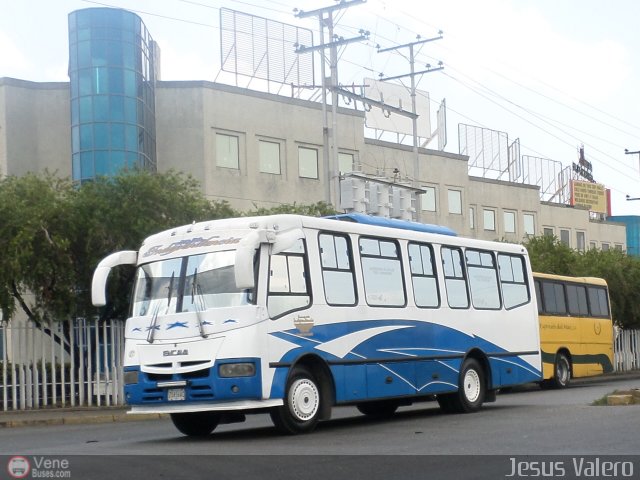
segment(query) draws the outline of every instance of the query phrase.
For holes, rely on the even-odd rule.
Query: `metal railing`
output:
[[[58,322],[40,328],[31,322],[15,322],[9,325],[0,324],[0,410],[19,410],[49,407],[112,406],[124,404],[122,357],[124,342],[124,322],[99,323],[95,320],[78,319],[74,321]]]
[[[617,329],[616,332],[614,348],[614,367],[615,371],[620,372],[640,369],[640,330],[627,330]]]
[[[122,363],[124,344],[124,322],[100,323],[96,320],[79,319],[74,321],[60,322],[41,328],[30,322],[19,322],[9,325],[0,322],[0,411],[34,409],[54,407],[98,406],[115,406],[124,405],[123,373]],[[614,351],[614,369],[618,372],[640,369],[640,330],[617,330]]]

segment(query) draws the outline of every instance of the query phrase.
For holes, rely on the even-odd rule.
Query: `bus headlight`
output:
[[[244,362],[240,363],[229,363],[221,364],[218,370],[219,376],[223,378],[236,377],[245,377],[254,376],[256,372],[255,364],[248,362]]]
[[[138,383],[138,371],[125,371],[123,376],[124,382],[125,385],[134,384]]]

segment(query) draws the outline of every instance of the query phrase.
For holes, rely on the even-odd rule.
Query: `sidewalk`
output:
[[[30,426],[89,424],[154,420],[162,418],[168,418],[168,415],[154,414],[145,414],[127,415],[128,407],[68,407],[66,408],[50,408],[0,412],[0,428],[6,428]]]

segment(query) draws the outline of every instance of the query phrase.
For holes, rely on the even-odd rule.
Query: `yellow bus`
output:
[[[607,285],[605,280],[592,277],[571,277],[538,273],[534,273],[534,282],[538,305],[540,329],[541,352],[543,365],[543,387],[565,388],[573,378],[597,375],[613,371],[613,326]]]

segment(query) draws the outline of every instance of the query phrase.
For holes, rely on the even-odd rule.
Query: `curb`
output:
[[[55,411],[51,417],[43,418],[17,418],[2,420],[2,415],[0,412],[0,429],[5,428],[13,428],[33,426],[74,425],[93,424],[100,424],[120,422],[132,422],[164,419],[169,418],[169,414],[145,414],[129,415],[125,412],[111,413],[106,412],[102,413],[83,410],[78,411],[68,410],[63,412]],[[32,413],[41,416],[43,412],[39,411],[32,411],[30,412],[19,412],[11,415],[15,417],[28,416]]]

